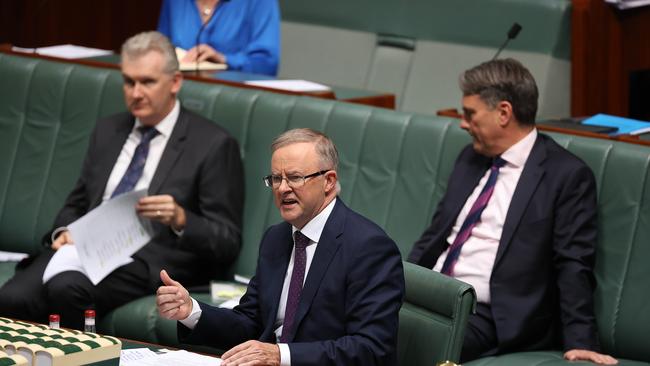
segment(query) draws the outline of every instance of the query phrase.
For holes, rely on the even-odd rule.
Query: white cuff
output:
[[[288,345],[289,344],[283,343],[278,344],[278,345],[280,352],[280,366],[290,366],[291,364],[290,349]]]
[[[68,231],[68,228],[65,226],[61,226],[63,227],[59,227],[54,230],[51,235],[51,243],[53,243],[58,236],[60,234],[65,231]]]
[[[189,316],[183,320],[179,320],[180,323],[191,330],[193,330],[198,322],[202,313],[200,306],[197,301],[193,298],[191,298],[192,302],[192,310]]]

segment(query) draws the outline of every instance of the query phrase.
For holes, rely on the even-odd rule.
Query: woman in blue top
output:
[[[189,50],[183,61],[192,62],[205,60],[227,64],[229,69],[276,76],[279,58],[279,26],[280,18],[277,0],[164,0],[162,6],[158,27],[158,31],[166,35],[175,46]]]

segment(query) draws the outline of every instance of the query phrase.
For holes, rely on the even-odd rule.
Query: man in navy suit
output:
[[[271,175],[264,178],[266,185],[272,188],[275,202],[285,222],[269,228],[262,239],[256,272],[238,306],[231,310],[212,307],[190,298],[187,290],[161,270],[163,284],[157,292],[158,311],[163,317],[179,321],[179,334],[182,341],[230,349],[222,356],[224,365],[396,365],[396,348],[398,327],[398,314],[404,294],[404,278],[400,254],[395,244],[378,226],[346,207],[337,196],[337,175],[338,155],[332,141],[321,133],[308,129],[289,130],[275,139],[272,146]]]
[[[585,163],[546,136],[538,133],[535,127],[538,93],[534,79],[528,70],[514,59],[488,61],[463,73],[460,79],[463,109],[461,125],[472,137],[473,143],[461,152],[449,180],[447,192],[439,204],[430,226],[415,244],[409,256],[409,261],[448,274],[473,285],[477,293],[478,303],[477,312],[470,318],[461,357],[464,361],[495,354],[563,347],[565,359],[611,364],[617,362],[612,357],[597,353],[599,346],[593,306],[594,277],[592,272],[594,260],[597,229],[596,212],[596,186],[593,174]]]

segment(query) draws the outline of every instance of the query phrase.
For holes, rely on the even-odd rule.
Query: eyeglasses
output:
[[[279,188],[283,180],[286,180],[289,187],[294,188],[298,188],[303,186],[308,178],[316,177],[328,173],[329,169],[327,170],[323,170],[307,175],[303,176],[299,175],[289,175],[285,177],[278,175],[270,175],[263,177],[263,181],[267,187],[271,187],[275,189]]]

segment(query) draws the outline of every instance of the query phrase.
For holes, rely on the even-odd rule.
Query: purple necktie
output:
[[[493,161],[488,179],[480,194],[472,206],[459,231],[454,241],[449,248],[449,251],[441,270],[441,273],[452,276],[454,271],[454,267],[457,261],[463,245],[471,235],[472,230],[480,221],[481,214],[487,205],[494,190],[499,170],[506,162],[506,161],[497,156]]]
[[[116,196],[133,190],[141,176],[142,176],[149,150],[149,143],[159,132],[154,127],[142,126],[138,128],[142,136],[141,141],[135,150],[129,166],[111,196],[111,198]]]
[[[299,230],[294,233],[295,250],[294,263],[286,305],[282,331],[280,339],[281,342],[285,343],[287,342],[292,331],[294,317],[298,306],[303,285],[306,267],[306,247],[311,243],[309,238],[304,235]]]

